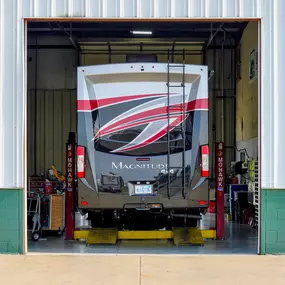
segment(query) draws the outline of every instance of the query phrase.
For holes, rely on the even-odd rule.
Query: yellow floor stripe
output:
[[[173,238],[173,234],[172,231],[119,231],[118,234],[118,238],[119,240],[126,239],[171,239]]]
[[[118,238],[119,240],[130,239],[172,239],[173,237],[173,232],[171,231],[118,231]],[[89,230],[75,230],[74,233],[74,239],[77,240],[83,239],[85,240],[88,238]],[[216,230],[201,230],[202,236],[203,238],[208,239],[215,239],[216,237]]]

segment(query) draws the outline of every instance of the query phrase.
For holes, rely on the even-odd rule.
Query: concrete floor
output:
[[[174,255],[181,254],[257,254],[257,230],[253,229],[247,225],[238,225],[234,223],[230,223],[226,230],[226,240],[222,241],[207,240],[204,247],[198,246],[175,246],[172,241],[166,241],[162,240],[156,241],[120,241],[115,245],[102,245],[86,246],[84,242],[74,241],[65,241],[64,238],[48,237],[37,242],[29,241],[28,246],[28,251],[32,253],[51,253],[98,254],[170,254]]]
[[[213,256],[209,255],[205,256],[156,256],[122,255],[72,256],[50,256],[44,255],[28,256],[14,256],[0,255],[0,284],[23,285],[31,285],[36,284],[47,285],[51,284],[56,285],[70,284],[99,285],[156,285],[158,284],[169,285],[177,284],[182,285],[229,285],[238,285],[251,284],[266,285],[270,284],[275,285],[284,285],[285,275],[285,256],[259,256],[255,255],[249,256],[230,256],[226,255],[220,256]]]

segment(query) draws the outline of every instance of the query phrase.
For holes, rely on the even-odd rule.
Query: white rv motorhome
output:
[[[125,226],[133,219],[140,219],[145,228],[155,228],[161,226],[161,221],[167,220],[170,227],[179,226],[183,217],[187,217],[193,225],[208,206],[209,194],[207,177],[209,172],[208,121],[208,66],[192,65],[178,65],[162,63],[126,63],[117,64],[78,67],[78,91],[77,95],[78,115],[78,145],[77,150],[78,174],[77,206],[84,213],[88,212],[93,226],[114,225]],[[130,228],[136,223],[130,222]]]

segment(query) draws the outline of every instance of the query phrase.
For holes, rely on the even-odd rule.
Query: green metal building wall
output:
[[[23,194],[24,193],[23,189],[0,189],[0,253],[23,253],[24,251],[23,241],[24,233],[24,227]]]
[[[279,190],[263,189],[262,192],[261,220],[261,254],[285,254],[285,190]]]
[[[56,1],[20,0],[9,1],[0,0],[0,13],[1,17],[0,26],[0,99],[3,112],[0,118],[0,125],[1,133],[0,146],[1,157],[0,164],[0,182],[2,189],[0,189],[0,252],[23,252],[23,191],[19,189],[10,189],[14,187],[24,187],[23,183],[24,147],[24,106],[26,102],[23,99],[26,87],[24,80],[25,76],[24,39],[24,18],[47,18],[57,17],[66,18],[71,17],[124,19],[122,18],[145,19],[197,19],[206,18],[210,21],[214,19],[235,18],[235,20],[252,19],[261,19],[261,41],[263,76],[261,83],[261,116],[264,120],[261,126],[262,152],[260,156],[260,161],[264,162],[262,169],[262,184],[261,233],[262,253],[285,253],[284,240],[284,232],[285,190],[269,190],[268,188],[284,188],[285,183],[284,168],[284,156],[285,158],[283,123],[285,117],[283,89],[285,85],[283,67],[285,61],[283,48],[285,40],[283,28],[285,4],[284,0],[221,1],[217,0],[207,1],[192,0],[172,1],[133,1],[125,0],[119,1],[123,5],[117,5],[118,1],[89,1],[85,0]],[[38,4],[43,1],[46,5]]]

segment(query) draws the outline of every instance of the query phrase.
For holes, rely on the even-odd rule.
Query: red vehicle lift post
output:
[[[65,214],[66,220],[66,240],[73,240],[74,238],[75,221],[74,212],[75,201],[74,197],[75,191],[75,154],[76,146],[75,133],[71,132],[70,131],[68,141],[66,145],[66,216]]]
[[[217,142],[216,145],[216,199],[216,237],[218,240],[222,240],[225,238],[224,233],[224,193],[225,183],[224,154],[224,143],[222,142]]]

